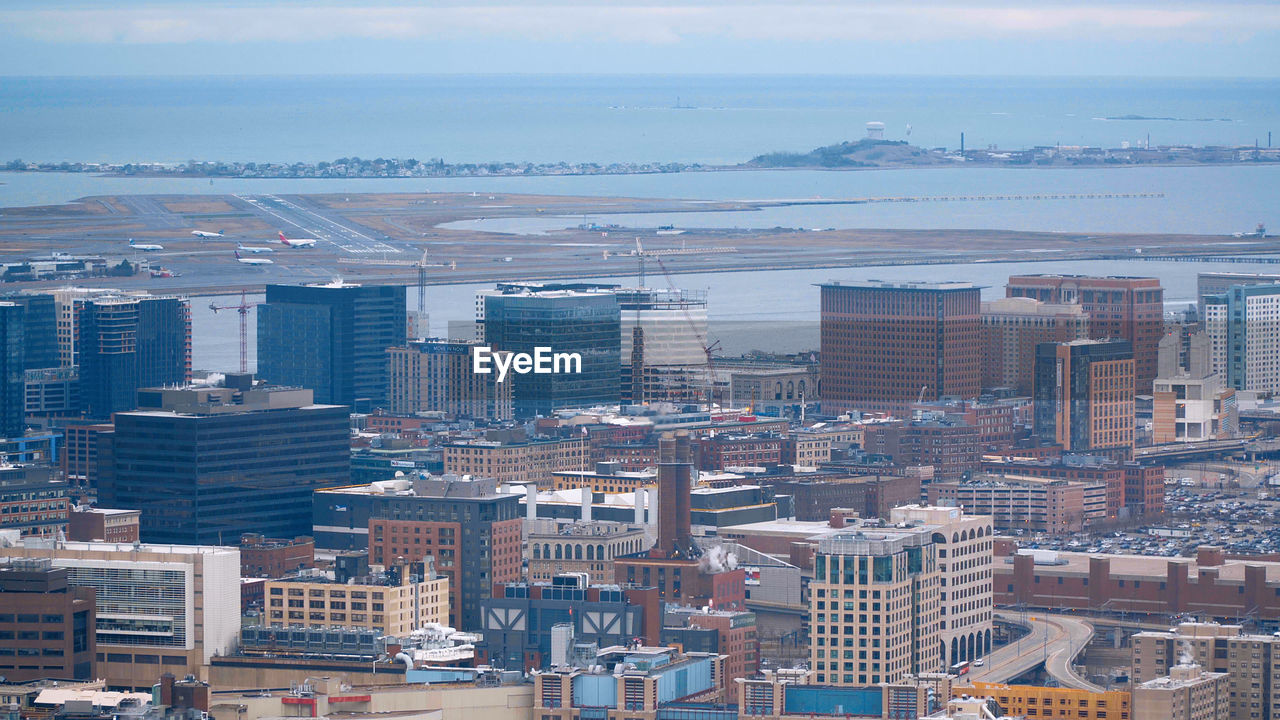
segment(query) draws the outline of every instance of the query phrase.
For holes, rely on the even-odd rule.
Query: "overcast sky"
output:
[[[758,73],[1199,76],[1280,77],[1280,0],[1232,2],[1065,0],[959,0],[737,1],[643,2],[632,0],[487,0],[435,2],[288,0],[129,1],[1,0],[0,5],[0,75],[191,74],[544,73]]]

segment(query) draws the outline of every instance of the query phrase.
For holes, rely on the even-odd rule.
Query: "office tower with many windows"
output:
[[[450,416],[494,420],[508,420],[512,418],[512,382],[497,382],[497,374],[479,374],[472,371],[472,352],[477,343],[429,340],[410,342],[407,347],[388,348],[389,382],[388,411],[398,415],[408,415],[420,412],[442,412]]]
[[[947,397],[971,399],[980,392],[980,287],[967,283],[894,283],[874,281],[821,284],[821,379],[823,411],[829,414],[850,411],[908,413],[913,403]]]
[[[0,302],[0,438],[21,436],[25,429],[25,403],[24,322],[25,310],[23,306],[10,302]]]
[[[141,510],[140,530],[143,541],[218,545],[235,543],[246,531],[276,538],[310,534],[311,493],[314,489],[346,485],[350,480],[349,413],[343,406],[313,404],[311,390],[254,386],[251,375],[228,374],[224,387],[153,388],[139,392],[140,411],[117,414],[113,442],[115,470],[98,488],[103,506]]]
[[[943,671],[940,613],[941,572],[938,565],[938,550],[931,533],[912,531],[854,531],[832,534],[820,540],[814,562],[815,574],[810,586],[811,664],[818,684],[860,686],[901,681],[905,676]]]
[[[1066,343],[1045,343],[1038,346],[1035,370],[1035,432],[1045,444],[1060,444],[1065,451],[1108,456],[1117,459],[1127,459],[1132,454],[1135,432],[1135,416],[1134,361],[1131,344],[1127,341],[1078,340]]]
[[[1158,345],[1164,334],[1164,295],[1159,279],[1150,277],[1099,277],[1064,275],[1011,276],[1005,289],[1007,297],[1029,297],[1048,303],[1079,304],[1089,316],[1089,337],[1096,339],[1122,339],[1130,342],[1135,363],[1135,387],[1138,393],[1150,393],[1153,381],[1158,372]]]
[[[387,348],[404,346],[407,338],[406,293],[404,286],[363,286],[338,282],[321,285],[266,285],[266,303],[259,306],[257,331],[258,375],[270,383],[312,389],[317,403],[346,405],[358,410],[386,406],[388,390]]]
[[[106,419],[113,413],[137,408],[137,392],[140,388],[183,384],[191,378],[191,323],[189,302],[184,298],[140,296],[101,296],[76,301],[77,351],[80,368],[81,402],[88,418]]]
[[[539,347],[550,353],[577,354],[581,362],[560,368],[560,372],[516,374],[509,375],[504,380],[513,384],[514,408],[517,417],[547,415],[556,409],[618,403],[620,398],[621,315],[617,295],[607,291],[578,291],[562,290],[533,292],[521,288],[510,291],[482,295],[485,343],[496,350],[533,355]]]

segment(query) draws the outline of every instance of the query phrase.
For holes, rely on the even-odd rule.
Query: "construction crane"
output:
[[[247,360],[247,320],[249,311],[261,303],[248,303],[246,292],[242,290],[239,305],[221,306],[212,301],[209,307],[215,314],[220,310],[234,310],[239,313],[240,367],[240,373],[248,373]]]
[[[706,395],[708,412],[711,411],[714,400],[714,386],[715,382],[714,365],[714,353],[720,346],[719,339],[709,344],[704,333],[700,330],[690,314],[686,303],[681,302],[681,309],[686,321],[705,355],[707,367],[707,386]],[[664,275],[670,290],[679,295],[680,291],[676,288],[671,274],[660,256],[651,256],[658,264]]]

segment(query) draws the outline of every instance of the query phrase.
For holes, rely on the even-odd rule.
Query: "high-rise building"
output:
[[[1225,294],[1208,296],[1204,300],[1203,313],[1205,332],[1209,339],[1210,371],[1219,376],[1227,387],[1240,391],[1255,391],[1268,394],[1280,391],[1280,331],[1280,284],[1234,285]]]
[[[628,288],[615,290],[621,313],[621,391],[623,399],[633,404],[665,400],[676,402],[683,400],[705,398],[710,379],[706,370],[707,360],[704,347],[707,336],[707,302],[705,292],[643,288]]]
[[[1135,431],[1135,414],[1134,361],[1131,342],[1124,340],[1078,340],[1066,343],[1040,345],[1037,349],[1035,372],[1035,432],[1045,444],[1060,444],[1065,451],[1126,458],[1132,454]]]
[[[318,285],[266,285],[266,302],[258,306],[258,374],[268,382],[311,389],[317,403],[347,405],[358,411],[385,406],[388,392],[387,348],[405,346],[407,337],[406,291],[404,286],[364,286],[338,282]]]
[[[1011,297],[981,303],[981,355],[982,375],[981,384],[983,388],[1007,388],[1017,395],[1030,396],[1033,392],[1033,370],[1037,345],[1046,342],[1064,342],[1088,337],[1089,319],[1081,305],[1048,303],[1026,297]]]
[[[1234,285],[1257,285],[1276,284],[1280,283],[1280,275],[1275,274],[1218,272],[1210,272],[1197,274],[1197,290],[1198,308],[1202,318],[1207,297],[1227,293]]]
[[[191,379],[191,330],[190,307],[187,299],[171,297],[130,296],[103,296],[76,300],[76,354],[79,359],[82,407],[89,418],[106,419],[113,413],[137,408],[137,391],[141,388],[183,384]]]
[[[25,307],[13,302],[0,302],[0,438],[21,436],[25,430],[25,396],[24,329]]]
[[[980,389],[980,287],[967,283],[901,283],[867,282],[821,284],[821,392],[824,412],[864,411],[906,413],[913,403],[947,397],[966,399],[978,396]]]
[[[1173,666],[1169,671],[1169,675],[1148,680],[1133,687],[1133,720],[1228,720],[1234,717],[1231,713],[1229,679],[1226,673],[1207,672],[1198,664],[1189,663]],[[1246,717],[1271,717],[1271,713],[1250,713]]]
[[[992,648],[993,616],[994,601],[991,569],[994,562],[993,521],[990,516],[968,514],[958,507],[907,505],[890,510],[889,522],[931,526],[934,541],[938,546],[938,565],[942,581],[939,596],[941,607],[941,636],[943,663],[948,666],[984,657]]]
[[[496,350],[533,355],[541,347],[544,353],[578,354],[581,365],[562,368],[562,372],[511,374],[504,381],[513,384],[513,401],[516,417],[547,415],[557,409],[619,403],[620,396],[621,315],[617,296],[613,292],[558,290],[534,292],[522,289],[482,294],[484,342]]]
[[[814,577],[810,584],[811,666],[820,685],[859,686],[898,682],[908,675],[942,671],[940,572],[938,550],[931,533],[912,531],[871,531],[857,530],[832,534],[820,539],[814,561]]]
[[[1121,339],[1130,341],[1135,362],[1135,387],[1138,393],[1150,393],[1152,381],[1157,375],[1158,345],[1164,333],[1164,298],[1159,279],[1146,277],[1098,277],[1063,275],[1010,276],[1006,289],[1006,297],[1028,297],[1054,304],[1079,304],[1089,316],[1089,337],[1096,339]]]
[[[407,347],[388,348],[389,395],[387,407],[392,414],[405,415],[426,411],[442,412],[452,416],[494,420],[508,420],[513,418],[512,397],[512,382],[497,382],[497,374],[481,374],[473,372],[472,351],[479,343],[428,340],[409,343]]]
[[[18,304],[24,308],[24,330],[23,355],[24,365],[28,370],[54,368],[59,367],[57,332],[57,309],[54,295],[48,294],[22,293],[10,293],[0,296],[0,301]]]
[[[1132,636],[1132,679],[1139,684],[1135,689],[1135,717],[1153,718],[1160,717],[1223,718],[1221,706],[1226,705],[1226,716],[1233,719],[1252,718],[1273,718],[1280,714],[1280,694],[1273,683],[1265,681],[1280,672],[1280,636],[1244,634],[1240,625],[1221,625],[1214,623],[1182,623],[1168,631],[1146,631]],[[1199,713],[1162,715],[1142,714],[1137,693],[1139,688],[1158,688],[1176,684],[1185,688],[1189,682],[1196,689],[1189,693],[1193,698],[1199,694],[1205,705],[1219,708],[1212,714]],[[1201,669],[1214,680],[1196,684]],[[1195,700],[1184,697],[1181,705],[1195,707]],[[1159,682],[1163,678],[1172,682]]]
[[[317,491],[314,495],[314,535],[317,547],[341,549],[369,549],[369,562],[384,566],[402,557],[412,563],[433,556],[436,572],[448,577],[451,596],[449,625],[464,630],[480,628],[480,599],[490,596],[495,584],[520,580],[522,564],[521,521],[518,495],[499,493],[494,479],[447,476],[423,476]]]
[[[27,539],[21,546],[3,549],[10,558],[47,559],[54,568],[65,568],[69,588],[90,588],[96,591],[96,676],[115,689],[148,691],[162,672],[203,677],[211,657],[228,654],[235,648],[240,625],[239,551],[234,548],[98,543]]]
[[[0,672],[9,684],[41,679],[94,680],[95,648],[96,599],[93,588],[69,586],[67,569],[54,567],[48,558],[13,560],[0,566],[0,637],[5,638],[0,655]]]
[[[145,542],[204,544],[232,544],[248,531],[272,537],[292,537],[310,533],[311,494],[314,489],[347,485],[350,471],[349,414],[344,406],[314,404],[311,390],[254,385],[252,375],[228,374],[223,387],[150,388],[139,392],[140,411],[116,414],[114,440],[115,472],[99,486],[99,498],[104,506],[141,510],[141,535]]]

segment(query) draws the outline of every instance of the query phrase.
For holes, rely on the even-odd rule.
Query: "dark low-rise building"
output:
[[[599,647],[626,645],[640,639],[652,646],[658,639],[661,623],[661,605],[656,587],[620,585],[589,585],[584,574],[567,573],[553,577],[550,583],[511,583],[495,588],[495,597],[481,601],[483,639],[476,647],[477,661],[511,670],[546,669],[552,665],[553,627],[569,625],[573,643],[593,643]]]

